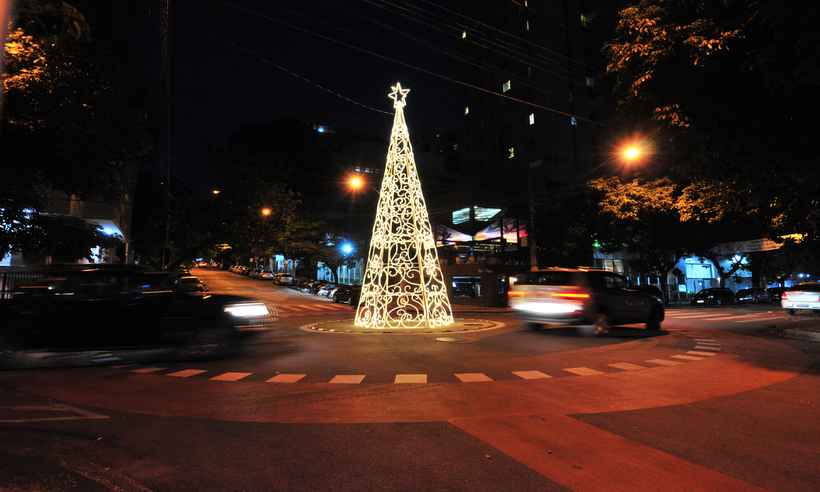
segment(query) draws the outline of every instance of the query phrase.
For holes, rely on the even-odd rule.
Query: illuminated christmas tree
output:
[[[395,113],[388,152],[385,172],[382,182],[361,293],[354,324],[365,329],[442,327],[454,322],[451,308],[419,179],[404,114],[405,99],[409,90],[396,83],[389,96],[394,102]]]

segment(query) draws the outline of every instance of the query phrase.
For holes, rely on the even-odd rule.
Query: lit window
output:
[[[526,20],[525,23],[525,29],[526,31],[530,31],[530,24],[529,20]]]
[[[470,110],[469,106],[465,106],[464,111],[464,115],[469,115],[470,111]]]
[[[590,19],[586,14],[582,13],[580,15],[580,22],[581,26],[585,27],[589,27],[590,21]]]
[[[466,31],[462,31],[461,37],[462,39],[466,39],[467,37],[467,31],[465,30]]]
[[[502,92],[504,93],[508,92],[511,88],[511,82],[509,79],[502,84]]]
[[[507,159],[513,159],[516,157],[515,148],[516,147],[512,146],[507,149],[508,153]]]
[[[588,76],[586,77],[585,78],[586,86],[592,88],[590,87],[594,87],[595,83],[595,81],[593,77]]]
[[[528,0],[524,0],[523,3],[524,7],[528,7]]]
[[[535,117],[534,113],[530,113],[529,116],[529,125],[534,125],[535,121]]]
[[[452,212],[452,224],[459,224],[467,222],[470,220],[470,207],[456,210]]]
[[[571,116],[570,118],[570,122],[571,126],[576,127],[577,127],[577,119],[575,116]]]

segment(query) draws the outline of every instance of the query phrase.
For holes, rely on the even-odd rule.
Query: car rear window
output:
[[[532,272],[520,274],[516,276],[517,280],[516,285],[571,285],[576,284],[574,272],[562,271],[551,271],[549,272]]]

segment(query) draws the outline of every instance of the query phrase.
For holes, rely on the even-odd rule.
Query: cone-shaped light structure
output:
[[[360,298],[355,319],[355,326],[374,329],[440,327],[454,323],[450,304],[420,183],[404,115],[405,99],[409,90],[396,83],[389,96],[394,102],[395,113],[384,176],[382,181]]]

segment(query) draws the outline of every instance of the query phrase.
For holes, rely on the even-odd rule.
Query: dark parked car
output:
[[[781,287],[775,287],[773,288],[768,288],[767,291],[769,298],[769,302],[775,303],[779,303],[781,301],[782,295],[785,289]]]
[[[333,294],[332,298],[334,302],[350,304],[353,306],[357,306],[361,292],[361,286],[340,285]]]
[[[207,287],[198,277],[194,276],[183,276],[178,279],[176,283],[177,291],[182,292],[199,293],[208,291]]]
[[[121,345],[143,345],[198,342],[219,343],[230,340],[233,335],[246,329],[257,329],[268,321],[269,313],[264,303],[248,298],[229,295],[191,295],[178,289],[178,278],[172,274],[151,272],[132,267],[98,266],[83,265],[50,268],[40,271],[40,279],[17,287],[11,300],[3,302],[1,308],[4,321],[0,334],[12,347],[81,347]]]
[[[568,269],[553,268],[525,273],[517,276],[508,293],[511,307],[533,325],[554,324],[591,326],[597,335],[605,334],[612,325],[635,323],[644,323],[648,329],[659,330],[665,315],[663,303],[654,296],[626,287],[626,281],[623,276],[608,271],[591,269]]]
[[[770,302],[769,296],[765,289],[759,288],[751,288],[749,289],[742,289],[737,292],[735,296],[735,301],[740,304],[745,303],[752,303],[756,304],[761,303],[766,303]]]
[[[734,304],[735,300],[735,295],[729,288],[706,288],[708,289],[703,289],[693,296],[691,303],[693,305],[719,305]]]

